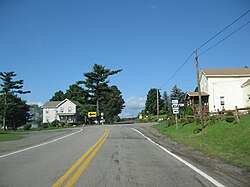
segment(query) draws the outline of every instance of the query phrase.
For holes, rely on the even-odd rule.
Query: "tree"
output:
[[[170,107],[169,97],[166,91],[164,91],[163,94],[163,106],[164,110],[168,111]]]
[[[17,97],[14,95],[19,94],[26,94],[31,92],[29,91],[22,91],[23,85],[23,80],[21,80],[13,81],[13,77],[17,76],[16,75],[13,71],[11,72],[0,72],[0,79],[2,80],[2,84],[0,84],[0,85],[2,88],[2,90],[0,92],[2,94],[3,98],[3,100],[2,125],[5,131],[6,129],[6,119],[9,120],[5,117],[7,117],[7,113],[12,107],[13,103],[11,103],[11,99],[8,98]],[[15,119],[15,116],[14,117]]]
[[[117,87],[118,86],[112,86],[110,87],[109,88],[109,92],[106,92],[105,95],[105,99],[100,107],[101,111],[103,111],[105,116],[105,121],[108,123],[113,123],[114,121],[118,119],[118,115],[122,112],[122,110],[124,107],[124,103],[125,103],[122,97],[121,92]]]
[[[62,100],[66,99],[66,97],[63,91],[59,90],[60,91],[55,92],[51,99],[49,100],[52,101],[64,101]]]
[[[101,101],[105,98],[103,97],[105,92],[109,91],[108,86],[109,80],[107,80],[109,76],[116,74],[122,71],[121,69],[112,71],[110,69],[106,69],[105,66],[94,64],[93,69],[91,72],[84,73],[84,75],[86,78],[86,80],[84,81],[78,81],[77,84],[84,84],[86,88],[88,88],[87,93],[88,91],[89,95],[91,98],[96,104],[97,117],[98,125],[100,122],[100,118],[99,120],[100,114],[99,108],[100,101]]]
[[[69,86],[69,88],[64,95],[66,99],[67,98],[71,100],[76,101],[77,101],[82,104],[86,104],[88,99],[89,94],[88,93],[88,92],[78,85],[76,84],[72,84],[74,85]]]
[[[146,112],[148,111],[150,113],[156,115],[157,113],[157,89],[155,88],[151,88],[153,89],[150,89],[147,95],[146,103],[145,104],[145,108]],[[161,95],[159,91],[160,90],[158,90],[159,107],[160,111],[163,107],[163,100],[161,99]]]
[[[185,95],[184,91],[183,93],[181,89],[177,88],[177,85],[174,85],[173,90],[172,88],[171,95],[170,96],[171,100],[175,100],[175,99],[179,101],[179,103],[184,103]]]

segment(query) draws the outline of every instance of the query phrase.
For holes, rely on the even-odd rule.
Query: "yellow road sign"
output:
[[[95,112],[88,112],[88,117],[91,118],[97,117],[97,113]]]

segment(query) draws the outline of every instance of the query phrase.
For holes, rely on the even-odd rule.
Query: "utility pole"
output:
[[[158,94],[159,90],[157,87],[156,92],[157,90],[157,119],[159,119],[159,92]]]
[[[205,126],[204,125],[204,118],[202,106],[201,95],[201,91],[200,84],[199,75],[198,62],[198,58],[197,51],[195,48],[194,54],[195,52],[195,56],[196,70],[197,84],[198,88],[199,102],[199,111],[200,111],[199,113],[201,122],[201,126],[203,130]]]

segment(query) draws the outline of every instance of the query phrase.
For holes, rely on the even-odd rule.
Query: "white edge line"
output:
[[[139,131],[133,128],[130,128],[140,134],[152,143],[156,145],[169,154],[187,166],[205,178],[218,187],[225,187],[225,186],[210,176],[199,169],[188,162],[184,160],[175,154],[171,152],[164,147],[156,143],[152,140]]]
[[[42,146],[44,146],[44,145],[52,143],[60,140],[64,138],[68,137],[77,133],[81,132],[83,129],[80,129],[79,131],[72,133],[56,139],[43,143],[33,146],[26,148],[13,152],[3,155],[0,156],[0,158],[2,158],[12,155],[22,152],[32,149]]]

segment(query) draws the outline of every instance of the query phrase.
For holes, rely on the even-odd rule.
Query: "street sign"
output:
[[[177,109],[178,110],[173,110],[173,114],[179,114],[179,110]]]
[[[172,108],[173,110],[178,109],[179,109],[179,104],[172,104]]]
[[[178,104],[178,100],[172,100],[172,104]]]
[[[88,117],[91,118],[97,117],[97,112],[88,112]]]

